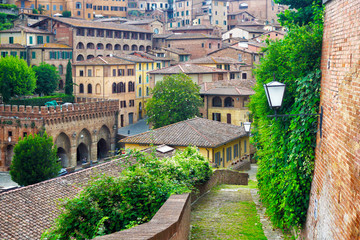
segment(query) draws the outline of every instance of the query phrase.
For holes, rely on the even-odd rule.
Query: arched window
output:
[[[119,82],[117,85],[117,93],[120,93],[121,91],[121,84]]]
[[[104,49],[104,45],[102,43],[98,43],[96,49],[101,50],[99,49]]]
[[[123,47],[124,52],[125,51],[129,51],[129,45],[125,44]]]
[[[114,82],[112,85],[112,93],[117,93],[116,83]]]
[[[143,83],[142,82],[142,78],[140,74],[139,76],[139,84]]]
[[[87,49],[94,49],[95,47],[93,43],[88,43],[87,45]]]
[[[92,92],[92,85],[90,84],[88,84],[87,89],[88,93],[91,94]]]
[[[81,9],[82,8],[81,3],[82,2],[76,2],[76,9]]]
[[[85,85],[81,84],[79,86],[79,93],[84,93],[84,86]]]
[[[212,106],[215,107],[222,107],[222,101],[220,97],[214,97],[212,100]]]
[[[114,48],[116,50],[121,50],[121,46],[118,44],[116,44]]]
[[[128,82],[128,92],[131,92],[132,90],[132,82]]]
[[[149,87],[146,87],[146,96],[149,96]]]
[[[122,82],[120,82],[120,92],[125,92],[124,89],[124,85],[126,85]]]
[[[230,97],[226,97],[228,98],[225,98],[225,103],[224,101],[225,107],[234,107],[234,99]]]
[[[94,55],[89,55],[88,54],[87,59],[91,59],[94,58]]]
[[[145,51],[145,48],[142,44],[141,46],[140,44],[139,51]]]
[[[113,48],[111,44],[107,44],[106,46],[106,50],[112,50]]]
[[[59,75],[63,75],[63,66],[61,63],[58,68]]]
[[[147,74],[146,79],[146,83],[150,82],[149,81],[149,76]]]
[[[146,49],[147,53],[149,51],[151,51],[151,46],[147,46]]]
[[[101,94],[101,88],[100,84],[96,84],[96,94]]]
[[[81,42],[80,41],[77,45],[76,49],[84,49],[84,44]]]
[[[80,55],[77,56],[76,61],[83,61],[84,60],[84,56],[80,54]]]
[[[137,51],[138,49],[137,45],[132,45],[131,50],[133,51]]]
[[[139,90],[139,94],[138,94],[140,98],[142,95],[142,90],[140,86]]]

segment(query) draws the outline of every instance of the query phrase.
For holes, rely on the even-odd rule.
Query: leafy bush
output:
[[[72,238],[83,239],[89,239],[101,234],[108,234],[128,228],[149,221],[169,197],[173,194],[179,194],[189,192],[193,189],[195,184],[206,181],[211,176],[212,172],[208,162],[194,147],[189,147],[183,152],[177,152],[172,158],[158,159],[152,154],[148,155],[138,152],[132,152],[130,155],[136,158],[139,163],[127,167],[119,177],[102,176],[94,181],[87,187],[74,199],[67,199],[63,201],[63,213],[56,219],[54,228],[44,233],[42,239],[68,239]]]
[[[277,81],[286,83],[286,91],[282,108],[277,113],[282,114],[299,114],[318,113],[319,109],[320,87],[320,66],[323,24],[310,24],[303,27],[293,26],[283,40],[271,42],[265,51],[268,52],[255,71],[257,83],[254,88],[255,94],[251,97],[250,106],[254,120],[252,141],[257,150],[256,156],[258,160],[259,168],[257,176],[260,196],[267,209],[267,213],[276,226],[286,229],[300,226],[305,221],[314,166],[314,151],[316,140],[317,116],[301,116],[277,119],[266,117],[274,112],[268,106],[263,84],[272,81],[274,73]]]
[[[71,11],[63,11],[62,14],[62,16],[67,18],[71,17]]]
[[[12,4],[0,4],[0,8],[3,9],[12,9],[17,10],[18,8],[16,5]]]
[[[20,105],[39,106],[45,106],[45,103],[52,100],[60,98],[63,103],[65,102],[69,102],[73,103],[74,101],[74,96],[63,94],[58,94],[56,95],[40,97],[25,99],[14,99],[9,101],[8,104],[15,105]]]
[[[48,95],[52,94],[56,89],[58,86],[58,82],[60,78],[60,77],[56,68],[56,67],[51,65],[44,62],[43,62],[38,66],[34,66],[33,69],[35,71],[37,79],[35,92],[39,94],[44,93],[42,94]]]

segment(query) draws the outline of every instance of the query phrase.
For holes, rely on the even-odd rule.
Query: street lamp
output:
[[[318,114],[286,114],[278,115],[276,111],[277,109],[281,108],[285,91],[286,87],[285,83],[281,83],[276,81],[272,81],[271,83],[265,84],[264,85],[265,92],[267,97],[268,103],[271,109],[274,109],[275,113],[275,115],[269,115],[266,117],[275,117],[275,119],[278,117],[305,116],[314,115],[320,116],[319,123],[320,139],[322,136],[322,127],[323,113],[323,109],[321,105],[320,109],[320,113]]]
[[[243,123],[244,127],[246,133],[250,133],[251,122],[245,122]]]

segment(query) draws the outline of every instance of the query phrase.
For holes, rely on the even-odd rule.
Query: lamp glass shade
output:
[[[245,131],[247,133],[249,133],[250,132],[251,122],[245,122],[243,123]]]
[[[264,84],[265,91],[270,108],[280,108],[282,104],[283,100],[283,98],[286,86],[284,83],[282,83],[275,81],[273,81],[267,84]]]

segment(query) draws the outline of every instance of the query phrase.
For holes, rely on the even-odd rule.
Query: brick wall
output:
[[[306,224],[302,233],[303,239],[360,239],[360,118],[360,84],[359,73],[360,55],[359,51],[360,45],[359,33],[360,29],[360,1],[351,1],[333,0],[326,3],[325,21],[321,70],[322,70],[321,101],[324,111],[323,125],[322,129],[323,133],[322,140],[317,135],[317,144],[314,177],[311,190],[310,205],[308,211]]]

